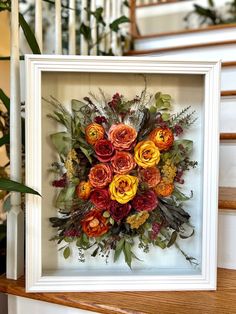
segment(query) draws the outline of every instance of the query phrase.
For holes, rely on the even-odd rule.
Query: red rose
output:
[[[89,237],[98,237],[106,233],[109,229],[109,227],[106,219],[103,217],[102,212],[95,208],[91,210],[91,211],[87,213],[82,221],[82,229],[85,234]]]
[[[112,144],[110,141],[105,139],[100,139],[102,140],[97,141],[94,147],[96,155],[98,160],[102,162],[109,162],[112,157],[114,153],[114,149]]]
[[[90,198],[90,201],[94,204],[96,208],[103,210],[108,210],[110,207],[111,200],[110,199],[110,195],[108,191],[109,190],[103,189],[94,189],[96,190],[92,191]]]
[[[112,201],[111,204],[110,209],[109,211],[112,218],[117,222],[121,221],[124,218],[128,215],[131,209],[131,205],[129,203],[123,204],[121,204],[116,201]]]
[[[132,207],[136,210],[140,212],[143,211],[151,211],[155,209],[157,207],[158,203],[157,197],[153,191],[149,190],[141,194],[137,194],[132,201]]]

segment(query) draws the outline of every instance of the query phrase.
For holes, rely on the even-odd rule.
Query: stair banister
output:
[[[10,86],[10,157],[11,161],[10,168],[10,175],[11,179],[16,181],[21,182],[22,178],[22,156],[21,152],[22,148],[21,141],[21,118],[20,95],[20,72],[19,49],[19,5],[18,0],[11,0],[11,49],[10,72],[11,85]],[[24,272],[24,214],[21,205],[21,193],[11,193],[11,209],[7,217],[7,278],[12,279],[18,279]]]

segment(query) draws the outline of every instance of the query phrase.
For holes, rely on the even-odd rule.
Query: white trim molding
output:
[[[215,60],[211,61],[175,60],[159,58],[135,57],[106,57],[48,56],[26,55],[26,62],[26,149],[26,184],[41,193],[42,189],[41,148],[42,143],[41,132],[41,76],[43,72],[126,73],[200,75],[204,77],[203,83],[204,97],[203,103],[204,107],[203,170],[202,224],[202,252],[201,272],[195,274],[173,275],[141,275],[133,274],[128,276],[124,275],[92,275],[70,276],[66,272],[55,275],[45,274],[42,270],[42,242],[41,238],[42,222],[41,218],[42,208],[42,200],[39,196],[26,195],[26,288],[28,292],[87,291],[110,291],[165,290],[216,290],[217,250],[218,196],[218,166],[219,144],[219,123],[220,83],[220,62]]]

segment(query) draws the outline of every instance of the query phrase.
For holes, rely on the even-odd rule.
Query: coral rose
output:
[[[154,187],[159,183],[161,179],[161,175],[159,169],[155,167],[149,167],[151,168],[142,169],[141,168],[139,172],[141,180],[141,181],[146,183],[150,189]]]
[[[111,160],[111,164],[114,172],[118,174],[126,174],[132,170],[136,165],[133,157],[130,153],[126,152],[120,152],[118,150]]]
[[[90,200],[94,205],[97,208],[103,210],[108,210],[110,207],[111,203],[109,191],[105,189],[94,189],[96,190],[92,191],[90,198]]]
[[[174,136],[172,132],[169,128],[156,128],[150,133],[149,138],[150,140],[154,142],[157,147],[158,147],[160,151],[164,151],[169,149],[172,145],[174,140]]]
[[[135,195],[137,191],[138,183],[138,178],[130,175],[115,175],[109,187],[110,192],[112,201],[113,200],[115,200],[121,204],[124,204],[130,201]]]
[[[110,128],[109,133],[109,138],[113,145],[115,149],[120,150],[128,150],[132,149],[133,146],[137,137],[137,133],[135,129],[133,127],[120,123],[121,124],[114,125]]]
[[[98,160],[102,162],[106,162],[110,161],[114,153],[114,149],[112,144],[109,140],[103,139],[101,139],[96,142],[94,147],[96,155]]]
[[[103,188],[109,184],[112,180],[112,171],[110,166],[106,164],[97,164],[90,169],[89,176],[89,180],[92,186],[96,188]]]
[[[162,180],[154,189],[155,192],[157,196],[162,197],[167,197],[171,195],[173,193],[174,189],[174,184],[172,183],[166,183]]]
[[[84,232],[88,237],[98,237],[106,233],[109,229],[106,218],[103,217],[102,212],[94,208],[87,214],[85,216],[81,222],[82,226],[82,229]]]
[[[105,131],[103,127],[103,126],[99,125],[101,124],[96,123],[92,123],[88,125],[85,130],[85,134],[86,140],[89,144],[93,145],[99,140],[104,138]]]
[[[145,140],[147,141],[142,141],[137,144],[134,149],[134,158],[136,163],[143,168],[154,167],[160,160],[160,154],[159,150],[152,141]]]
[[[112,201],[111,204],[110,210],[109,211],[112,218],[117,222],[121,221],[124,218],[128,215],[131,209],[131,205],[127,203],[125,204],[120,204],[120,203],[116,201]]]
[[[76,189],[77,196],[83,200],[87,200],[89,198],[91,191],[92,187],[90,183],[90,182],[83,181],[81,182],[80,182]]]
[[[136,195],[132,201],[132,207],[136,210],[140,212],[141,211],[151,211],[155,209],[157,207],[158,203],[157,197],[153,191],[149,190],[141,194]]]

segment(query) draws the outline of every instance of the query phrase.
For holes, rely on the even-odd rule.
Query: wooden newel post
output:
[[[22,156],[21,133],[21,119],[20,96],[20,72],[19,49],[19,17],[18,0],[11,0],[11,48],[10,77],[11,81],[10,92],[10,175],[11,179],[16,181],[21,182],[22,178]],[[24,214],[21,205],[21,193],[11,193],[11,209],[7,218],[7,278],[16,279],[23,275],[24,271]]]

